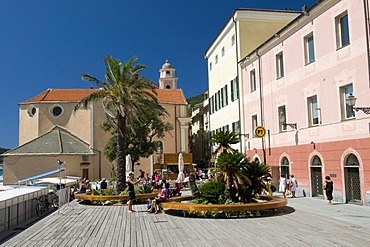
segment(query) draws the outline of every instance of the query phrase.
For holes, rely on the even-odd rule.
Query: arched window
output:
[[[349,154],[346,160],[345,165],[346,166],[359,166],[359,162],[357,157],[353,154]]]
[[[316,155],[316,157],[315,155],[312,161],[312,164],[310,165],[315,166],[322,166],[322,163],[320,157]]]

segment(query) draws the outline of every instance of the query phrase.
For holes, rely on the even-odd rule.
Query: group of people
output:
[[[153,213],[158,213],[160,209],[160,204],[165,201],[167,201],[171,194],[170,188],[170,184],[165,181],[167,180],[162,179],[162,188],[159,193],[156,199],[149,200],[147,208],[148,212]],[[147,182],[146,177],[148,177],[148,174],[144,175],[145,173],[140,175],[139,179],[135,180],[134,179],[134,173],[129,171],[126,181],[128,188],[128,211],[129,213],[134,212],[133,207],[132,209],[133,203],[135,199],[135,193],[134,186],[139,183],[142,182]],[[159,175],[160,174],[156,173],[153,176],[155,182],[159,182]]]
[[[291,193],[293,198],[297,197],[296,196],[296,191],[298,186],[298,182],[296,178],[295,178],[293,174],[290,175],[291,178],[289,182],[288,181],[286,177],[282,174],[280,179],[279,182],[279,192],[283,194],[283,195],[285,199],[288,189]],[[326,197],[330,204],[332,204],[333,196],[333,188],[334,190],[333,184],[333,180],[332,182],[330,176],[325,176],[325,179],[323,187],[324,188]]]
[[[78,185],[79,186],[76,186],[74,190],[74,194],[78,194],[87,193],[87,191],[92,189],[92,188],[91,184],[89,180],[85,178],[83,178]],[[102,180],[100,182],[100,189],[107,189],[108,185],[106,179],[107,178],[102,178]]]
[[[298,186],[298,182],[296,178],[295,179],[294,174],[291,174],[290,177],[291,177],[290,181],[282,174],[279,181],[279,189],[278,191],[283,194],[284,198],[285,198],[288,191],[290,191],[292,195],[292,199],[296,197],[296,191]]]

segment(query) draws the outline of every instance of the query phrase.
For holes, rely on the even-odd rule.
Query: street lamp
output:
[[[370,113],[370,107],[355,107],[355,106],[357,99],[351,92],[349,96],[348,95],[347,103],[348,105],[353,107],[353,111],[354,109],[357,113],[360,110],[364,112],[365,114],[369,115]]]
[[[297,130],[297,123],[286,123],[286,118],[283,112],[281,111],[279,115],[279,121],[282,125],[286,127],[287,126],[291,127],[293,129]]]

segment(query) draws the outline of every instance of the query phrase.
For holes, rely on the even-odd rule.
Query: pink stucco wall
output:
[[[366,190],[370,192],[370,181],[369,177],[370,161],[365,155],[370,152],[369,117],[362,112],[358,112],[354,119],[342,119],[340,87],[353,84],[353,93],[357,98],[356,106],[370,106],[370,83],[368,69],[367,45],[368,39],[366,35],[363,1],[359,0],[348,0],[346,1],[325,1],[321,4],[308,15],[303,17],[284,31],[275,39],[261,47],[242,64],[243,76],[244,116],[245,132],[252,136],[251,116],[258,114],[258,125],[263,125],[269,133],[269,137],[265,137],[266,148],[271,147],[272,153],[267,159],[268,165],[279,166],[283,156],[288,157],[292,162],[291,169],[303,186],[310,187],[310,159],[313,151],[319,152],[323,159],[324,165],[324,174],[338,174],[334,177],[335,189],[344,196],[343,165],[346,155],[354,153],[360,162],[361,193],[365,203]],[[336,31],[336,17],[346,11],[348,13],[350,44],[341,48],[337,48]],[[321,110],[320,115],[321,124],[309,127],[308,98],[316,94],[318,106]],[[314,34],[315,62],[305,65],[304,37],[310,33]],[[287,125],[287,131],[279,132],[278,109],[281,105],[286,107],[286,123],[298,123],[297,131]],[[256,155],[255,148],[258,156],[262,157],[260,138],[249,138],[247,142],[247,154],[252,157]],[[284,77],[276,80],[276,56],[279,52],[283,52],[284,60]],[[256,69],[257,89],[254,93],[250,91],[249,72]],[[311,142],[315,143],[317,149],[313,150]]]

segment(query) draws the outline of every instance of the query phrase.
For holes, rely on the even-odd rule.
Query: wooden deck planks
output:
[[[64,209],[49,216],[6,242],[1,246],[145,246],[178,246],[182,247],[189,246],[268,246],[305,246],[320,245],[331,246],[335,245],[346,246],[370,246],[368,235],[369,228],[349,225],[343,222],[298,210],[290,214],[268,217],[241,219],[201,219],[177,217],[162,213],[158,214],[150,214],[145,211],[145,205],[134,205],[135,213],[127,213],[127,206],[88,206],[75,203],[73,209]],[[292,226],[296,230],[292,239]],[[344,230],[346,234],[335,234]]]

